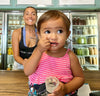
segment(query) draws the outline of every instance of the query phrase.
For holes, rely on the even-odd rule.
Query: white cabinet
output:
[[[80,12],[78,13],[73,13],[71,14],[72,22],[72,45],[74,53],[76,54],[83,69],[84,70],[99,70],[99,63],[98,48],[98,33],[97,18],[97,14],[95,13],[84,13]]]

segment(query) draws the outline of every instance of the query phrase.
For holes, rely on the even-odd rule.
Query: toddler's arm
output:
[[[71,68],[73,76],[73,79],[69,82],[65,84],[64,84],[60,82],[59,86],[57,87],[53,93],[48,95],[49,96],[66,96],[64,95],[72,92],[73,92],[82,86],[84,82],[84,77],[83,72],[78,60],[77,56],[71,51],[69,51],[70,60],[71,64]]]
[[[28,60],[24,62],[24,72],[26,75],[30,75],[35,72],[35,71],[38,66],[38,64],[42,55],[43,52],[49,49],[50,45],[50,44],[49,40],[45,38],[41,38],[38,43],[36,48],[34,50],[32,54],[29,59],[26,59]]]

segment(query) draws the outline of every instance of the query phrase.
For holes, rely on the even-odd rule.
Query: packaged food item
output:
[[[94,49],[94,55],[97,55],[97,48],[96,47],[92,48]]]
[[[84,37],[80,37],[77,39],[77,43],[80,44],[84,44],[85,42]]]
[[[77,48],[77,55],[81,55],[82,53],[82,52],[81,48]]]
[[[90,64],[92,64],[92,57],[90,57]]]
[[[81,56],[80,59],[80,64],[83,65],[83,60]]]
[[[90,55],[94,55],[94,51],[93,47],[89,47],[89,53]]]
[[[85,48],[85,55],[89,55],[89,49],[87,48]]]
[[[93,37],[88,37],[88,44],[94,44],[93,39]]]
[[[95,37],[93,37],[93,44],[97,44],[97,38]]]
[[[97,58],[98,57],[95,57],[96,65],[98,63]]]
[[[83,57],[83,64],[85,64],[85,57]]]
[[[92,57],[92,60],[93,64],[96,64],[96,60],[95,57]]]

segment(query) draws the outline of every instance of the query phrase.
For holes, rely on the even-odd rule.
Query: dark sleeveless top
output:
[[[23,33],[23,29],[22,27],[21,36],[21,41],[19,43],[19,51],[20,55],[23,59],[27,58],[28,59],[31,55],[33,51],[36,47],[37,46],[37,42],[36,41],[36,45],[32,47],[28,47],[24,45],[24,41],[23,37],[24,39]],[[37,37],[37,36],[36,35],[36,37]],[[38,39],[37,38],[37,40],[38,40]]]

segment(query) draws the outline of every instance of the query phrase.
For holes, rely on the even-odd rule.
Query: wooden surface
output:
[[[90,89],[93,90],[100,90],[100,71],[84,71],[85,81],[85,83],[89,83]]]
[[[28,91],[28,80],[27,76],[24,75],[23,71],[0,71],[0,96],[29,96],[27,95]],[[100,90],[100,70],[99,72],[97,71],[98,72],[93,71],[95,72],[90,71],[86,71],[84,72],[85,78],[85,83],[89,83],[91,90]]]
[[[0,71],[0,96],[29,96],[27,95],[28,91],[28,79],[24,74],[22,71],[17,71],[19,72],[15,71]]]

